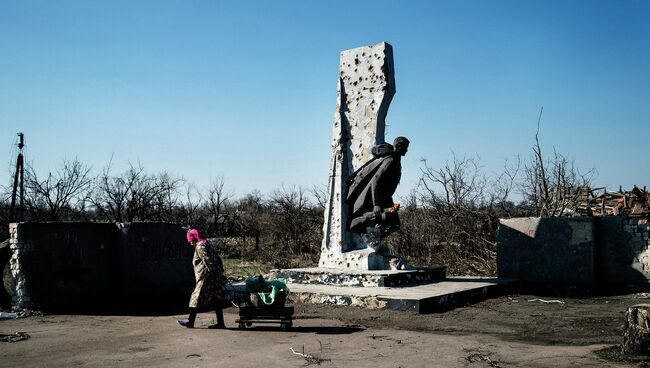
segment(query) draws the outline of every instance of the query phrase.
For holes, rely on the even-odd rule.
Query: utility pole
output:
[[[20,222],[24,221],[24,165],[23,161],[24,133],[18,133],[19,140],[18,147],[19,149],[16,164],[16,168],[14,178],[10,211],[10,222]],[[19,190],[19,200],[18,211],[16,211],[16,198]]]

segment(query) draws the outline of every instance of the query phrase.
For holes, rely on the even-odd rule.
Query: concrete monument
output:
[[[340,70],[332,147],[333,152],[330,167],[322,247],[319,266],[329,268],[342,268],[362,270],[379,270],[388,269],[380,239],[399,227],[398,206],[393,205],[392,196],[399,182],[401,171],[400,158],[405,154],[408,147],[408,140],[400,136],[394,143],[395,147],[385,142],[384,136],[386,115],[395,90],[392,46],[386,43],[380,44],[343,51],[340,56]]]
[[[393,196],[401,177],[401,159],[408,152],[409,140],[400,136],[390,144],[385,142],[385,120],[395,89],[392,47],[385,42],[380,44],[343,51],[340,56],[340,70],[332,146],[332,155],[324,220],[324,234],[318,267],[272,270],[270,278],[283,278],[291,290],[294,300],[310,303],[348,305],[370,308],[407,310],[423,313],[446,309],[475,297],[487,294],[488,289],[499,285],[478,284],[474,278],[464,286],[456,283],[442,285],[446,280],[445,267],[437,265],[415,267],[403,263],[402,257],[389,255],[381,239],[400,228],[399,205],[394,203]]]

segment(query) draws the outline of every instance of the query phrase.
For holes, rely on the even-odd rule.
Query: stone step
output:
[[[271,277],[276,278],[283,278],[287,283],[361,287],[392,287],[437,282],[445,279],[445,267],[436,265],[435,266],[421,267],[411,270],[376,270],[368,271],[343,269],[323,268],[312,268],[280,269],[271,271]]]

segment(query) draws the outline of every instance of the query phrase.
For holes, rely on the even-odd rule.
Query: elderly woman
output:
[[[214,244],[208,240],[201,239],[197,230],[191,229],[187,234],[187,240],[195,249],[193,263],[196,281],[196,285],[191,297],[189,304],[190,311],[189,318],[185,320],[178,320],[179,324],[188,328],[193,328],[197,313],[199,308],[213,307],[216,311],[217,323],[209,325],[208,328],[225,328],[222,307],[225,294],[225,278],[223,272],[223,263]]]

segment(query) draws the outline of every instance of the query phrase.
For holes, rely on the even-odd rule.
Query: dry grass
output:
[[[233,278],[239,278],[263,274],[267,274],[273,267],[271,265],[263,263],[259,261],[238,259],[236,258],[229,259],[224,259],[224,269],[226,276]]]

